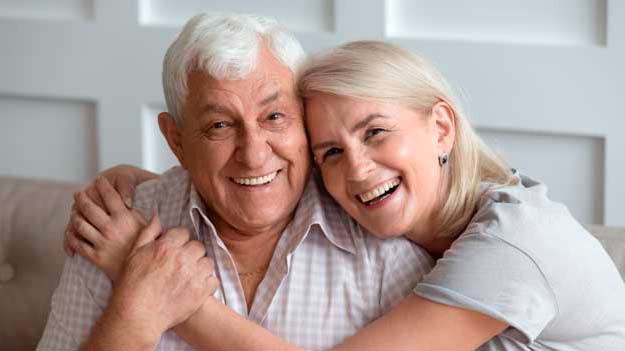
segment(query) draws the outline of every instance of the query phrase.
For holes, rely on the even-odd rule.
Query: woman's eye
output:
[[[323,155],[323,160],[325,160],[329,157],[331,157],[339,154],[342,153],[342,150],[338,148],[329,148]]]
[[[366,140],[377,135],[381,134],[386,131],[385,129],[381,128],[374,128],[367,130],[365,134],[365,140]]]

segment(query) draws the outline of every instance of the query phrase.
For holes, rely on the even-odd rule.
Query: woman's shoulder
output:
[[[584,228],[578,224],[565,205],[550,199],[548,195],[548,187],[543,183],[515,170],[514,173],[519,181],[513,185],[502,185],[487,183],[481,183],[481,194],[476,212],[466,229],[465,233],[486,233],[515,241],[514,238],[526,240],[531,237],[545,233],[556,233],[571,230],[585,232]]]

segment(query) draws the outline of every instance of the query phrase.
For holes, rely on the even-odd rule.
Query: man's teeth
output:
[[[268,183],[272,181],[276,176],[278,172],[276,171],[271,173],[264,176],[259,177],[247,178],[231,178],[235,183],[243,185],[253,185],[251,186],[258,185],[263,185]]]
[[[389,190],[399,185],[400,183],[400,178],[396,178],[386,183],[385,183],[374,189],[365,193],[358,195],[359,199],[364,203],[368,202],[380,196],[385,193]]]

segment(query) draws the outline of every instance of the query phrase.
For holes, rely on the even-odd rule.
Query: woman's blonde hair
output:
[[[481,181],[503,185],[515,185],[518,181],[506,164],[490,150],[472,128],[460,105],[452,94],[452,90],[442,75],[422,57],[392,44],[376,41],[357,41],[342,45],[314,57],[302,71],[299,81],[300,92],[304,98],[319,93],[327,93],[336,95],[367,99],[383,103],[393,103],[429,113],[436,104],[443,101],[452,108],[455,118],[455,143],[449,154],[449,161],[442,173],[448,187],[448,196],[443,201],[437,220],[442,236],[454,236],[460,234],[465,228],[475,212],[479,199]]]

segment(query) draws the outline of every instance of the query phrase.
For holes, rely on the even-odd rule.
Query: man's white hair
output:
[[[218,80],[234,80],[243,78],[254,70],[257,64],[260,38],[265,39],[273,55],[296,75],[306,56],[301,45],[295,37],[275,20],[271,18],[252,15],[214,13],[196,15],[187,22],[179,35],[167,50],[163,64],[162,81],[168,111],[180,126],[183,120],[183,107],[187,94],[187,76],[193,70],[201,70]]]

